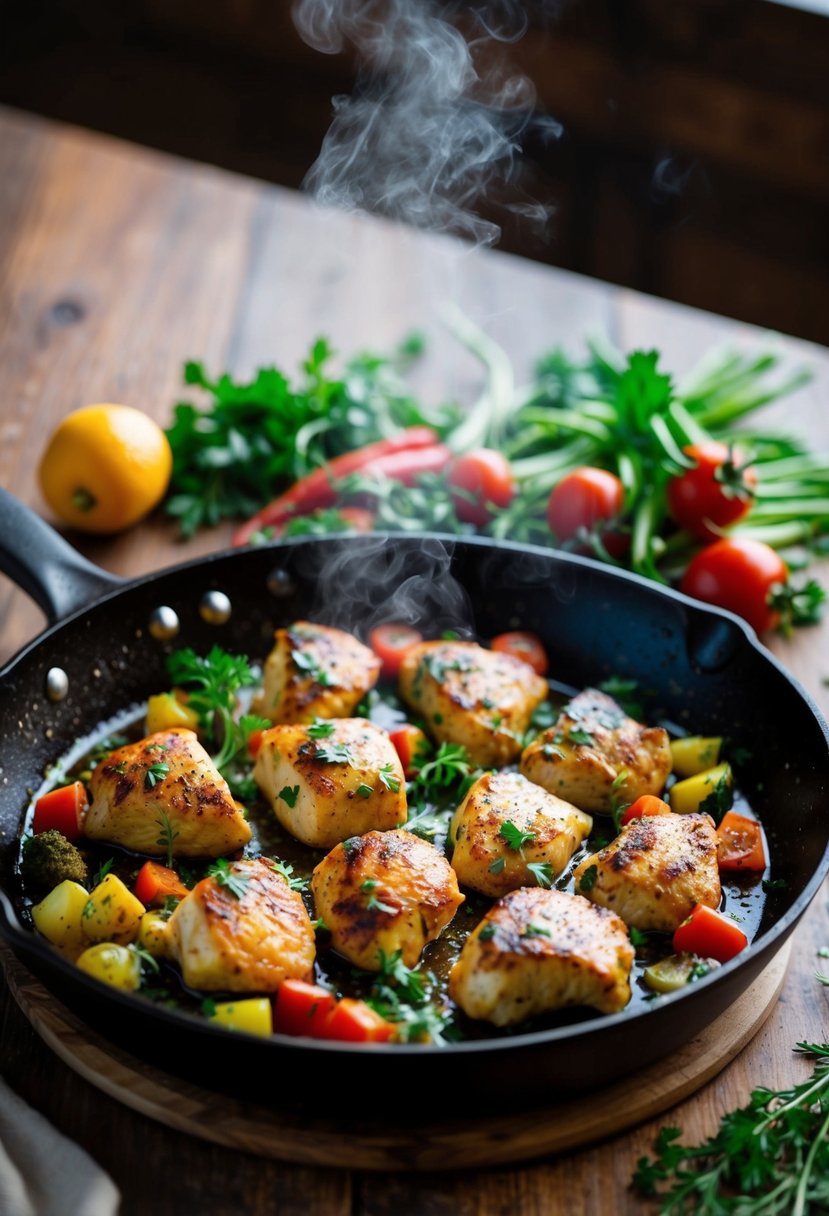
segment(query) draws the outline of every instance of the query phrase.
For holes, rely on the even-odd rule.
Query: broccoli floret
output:
[[[78,849],[57,830],[49,830],[32,836],[24,842],[21,864],[21,872],[27,884],[44,889],[52,889],[67,878],[83,884],[87,878],[87,866]]]

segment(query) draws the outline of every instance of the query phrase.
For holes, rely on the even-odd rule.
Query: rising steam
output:
[[[380,213],[416,226],[450,232],[490,246],[498,240],[500,227],[476,214],[474,206],[480,197],[507,183],[515,194],[522,141],[530,128],[543,139],[557,137],[562,129],[552,119],[535,116],[535,92],[529,79],[506,70],[500,58],[488,54],[494,40],[505,44],[520,37],[527,25],[522,10],[509,0],[458,6],[471,33],[468,38],[447,18],[451,6],[432,0],[296,0],[293,17],[302,36],[313,48],[330,55],[352,45],[360,68],[355,94],[334,98],[334,116],[319,156],[303,184],[320,202],[351,211]],[[550,208],[522,198],[503,206],[542,226],[549,220]]]

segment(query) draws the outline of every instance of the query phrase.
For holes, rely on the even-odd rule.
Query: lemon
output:
[[[172,468],[172,454],[166,435],[155,421],[138,409],[118,404],[94,404],[79,409],[66,416],[53,432],[40,462],[38,476],[44,498],[60,520],[76,529],[99,534],[116,533],[131,526],[147,514],[160,502],[168,486]]]

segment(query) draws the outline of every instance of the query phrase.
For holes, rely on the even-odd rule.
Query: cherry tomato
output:
[[[620,478],[607,470],[585,466],[574,470],[562,478],[553,489],[548,502],[547,517],[550,528],[559,542],[578,540],[591,533],[598,532],[610,555],[618,556],[624,552],[628,542],[626,537],[613,531],[608,525],[622,514],[624,502],[624,488]]]
[[[134,886],[134,895],[145,907],[162,906],[166,898],[172,896],[180,900],[189,894],[189,890],[181,880],[175,870],[152,861],[147,861],[138,873]]]
[[[422,635],[409,625],[401,623],[387,623],[377,627],[370,632],[369,645],[382,662],[382,675],[387,678],[394,678],[398,675],[402,661],[408,651],[424,640]]]
[[[289,978],[284,980],[277,993],[274,1004],[274,1029],[276,1033],[320,1037],[323,1033],[326,1022],[336,1006],[336,996],[329,990],[302,980]]]
[[[673,948],[676,953],[686,952],[712,958],[722,963],[727,962],[748,946],[748,939],[735,923],[705,905],[697,904],[688,918],[678,926],[673,936]]]
[[[770,606],[769,598],[773,588],[787,585],[789,569],[777,552],[764,543],[750,538],[723,538],[704,548],[690,562],[681,580],[681,590],[690,596],[729,610],[744,618],[759,635],[779,622],[779,613]]]
[[[418,771],[424,760],[431,750],[431,746],[427,737],[421,729],[411,724],[407,724],[390,733],[390,739],[398,754],[406,778],[411,779]]]
[[[670,806],[663,799],[650,795],[642,795],[626,808],[620,819],[620,825],[624,826],[633,819],[647,816],[672,814]]]
[[[753,503],[757,479],[754,470],[741,464],[741,457],[736,451],[719,442],[711,441],[688,446],[683,451],[696,462],[695,466],[672,478],[667,485],[667,500],[670,513],[675,522],[699,538],[709,540],[717,539],[723,529],[738,522],[749,512]]]
[[[539,675],[544,676],[550,667],[545,648],[535,633],[516,631],[502,634],[493,638],[490,644],[492,651],[508,654],[525,662]]]
[[[446,477],[458,519],[479,526],[486,524],[492,517],[492,507],[507,507],[515,495],[515,486],[511,467],[507,458],[497,451],[489,449],[477,449],[456,457],[450,464]]]
[[[730,871],[735,870],[764,871],[767,863],[760,825],[757,821],[730,810],[724,816],[716,830],[717,842],[718,864],[720,869]]]
[[[41,796],[36,802],[33,820],[33,833],[37,834],[53,829],[59,831],[67,840],[74,841],[83,835],[83,820],[88,807],[88,800],[85,787],[79,780],[53,790]]]

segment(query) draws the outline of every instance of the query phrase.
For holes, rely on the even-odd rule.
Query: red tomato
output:
[[[369,532],[373,531],[376,517],[375,513],[367,509],[355,506],[345,506],[338,509],[340,516],[354,531],[363,532]]]
[[[328,1019],[336,1005],[336,998],[332,992],[317,985],[296,979],[286,979],[280,987],[274,1001],[274,1032],[282,1034],[321,1037]]]
[[[394,678],[398,675],[401,663],[407,652],[414,646],[423,641],[422,635],[416,630],[408,625],[400,623],[387,623],[374,628],[369,635],[369,645],[382,662],[382,674],[387,678]]]
[[[722,529],[736,523],[749,512],[753,503],[757,479],[754,470],[741,465],[739,454],[722,443],[711,441],[700,444],[687,446],[683,451],[696,462],[694,467],[672,478],[667,485],[667,500],[670,513],[676,523],[701,539],[714,540],[720,536]]]
[[[550,528],[559,542],[577,540],[597,531],[610,554],[617,556],[624,552],[628,542],[626,537],[614,532],[607,525],[621,515],[624,504],[624,488],[620,479],[608,470],[590,467],[581,467],[564,476],[553,489],[548,502],[547,517]]]
[[[143,865],[136,878],[134,889],[135,896],[145,907],[162,906],[166,898],[170,896],[181,899],[190,893],[174,870],[153,861],[148,861]]]
[[[729,610],[743,617],[760,634],[779,622],[779,614],[768,603],[773,588],[786,585],[788,578],[788,568],[777,552],[762,542],[745,538],[725,538],[705,547],[690,562],[681,580],[681,590],[691,596]]]
[[[55,789],[40,797],[35,804],[33,823],[33,832],[37,834],[53,829],[59,831],[67,840],[74,841],[83,835],[83,818],[89,806],[85,787],[79,780],[68,785]]]
[[[432,749],[427,737],[421,729],[411,724],[406,724],[397,730],[390,733],[390,739],[396,750],[404,770],[404,774],[408,780],[416,775],[424,759]]]
[[[676,930],[673,936],[673,948],[676,953],[686,952],[712,958],[724,964],[747,947],[748,941],[745,935],[734,922],[714,911],[705,905],[697,904],[690,915]]]
[[[355,1042],[386,1041],[394,1035],[394,1025],[383,1018],[364,1002],[350,998],[342,998],[335,1006],[322,1027],[321,1037],[334,1040]]]
[[[642,795],[626,808],[620,819],[620,825],[624,826],[633,819],[647,816],[673,814],[669,805],[663,799],[650,795]]]
[[[544,676],[550,667],[545,648],[535,633],[516,631],[502,634],[493,638],[490,644],[492,650],[508,654],[525,662],[539,675]]]
[[[716,830],[719,869],[729,871],[737,870],[764,871],[767,863],[760,824],[756,821],[733,811],[727,811]]]
[[[492,517],[492,507],[507,507],[515,495],[515,486],[511,467],[507,458],[497,451],[489,449],[477,449],[457,457],[450,463],[446,477],[456,512],[461,521],[480,526],[486,524]]]

